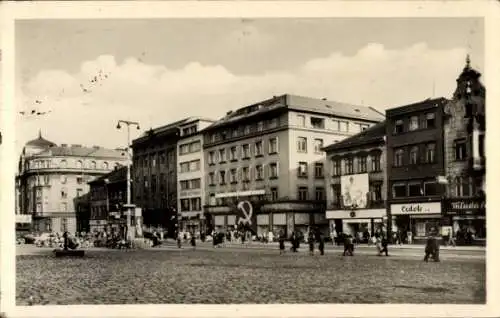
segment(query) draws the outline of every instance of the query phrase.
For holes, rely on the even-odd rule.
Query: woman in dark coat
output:
[[[324,239],[321,235],[319,238],[319,244],[318,248],[320,252],[320,255],[324,255],[325,243]]]
[[[308,240],[309,248],[310,255],[314,255],[314,236],[312,232],[310,232],[308,236]]]
[[[280,255],[283,254],[284,254],[285,250],[285,237],[283,233],[281,233],[279,237],[279,245]]]

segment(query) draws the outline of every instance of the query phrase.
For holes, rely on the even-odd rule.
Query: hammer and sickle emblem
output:
[[[242,212],[244,216],[240,217],[238,223],[241,223],[251,225],[252,223],[251,219],[253,212],[253,208],[250,202],[246,201],[242,201],[238,204],[237,208]]]

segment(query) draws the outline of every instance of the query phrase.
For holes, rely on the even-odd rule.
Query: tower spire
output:
[[[470,67],[470,56],[471,55],[467,54],[466,59],[466,68],[469,69]]]
[[[42,139],[42,135],[41,130],[40,128],[39,131],[38,138],[41,139]]]

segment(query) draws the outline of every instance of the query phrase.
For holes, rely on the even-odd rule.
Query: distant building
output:
[[[124,205],[126,204],[127,186],[127,167],[119,167],[113,171],[101,176],[94,180],[89,182],[90,190],[89,206],[90,210],[89,221],[89,232],[95,232],[119,233],[123,236],[126,230],[126,217]]]
[[[19,160],[18,173],[16,177],[16,212],[20,215],[32,215],[32,229],[36,231],[48,232],[61,232],[66,231],[75,232],[77,228],[74,199],[87,193],[89,189],[87,182],[114,169],[115,166],[125,165],[127,158],[125,151],[108,149],[95,146],[90,148],[79,145],[69,145],[63,144],[59,146],[43,138],[40,132],[38,138],[27,143],[24,148]]]
[[[446,194],[447,198],[444,205],[444,214],[443,224],[448,225],[453,234],[457,236],[458,240],[468,244],[486,244],[486,217],[485,212],[486,197],[485,192],[486,163],[484,143],[485,137],[485,88],[480,81],[481,74],[470,67],[470,61],[468,56],[465,67],[457,80],[457,86],[452,99],[444,108],[444,148],[446,188]]]
[[[189,135],[194,137],[193,142],[195,141],[198,130],[203,126],[204,119],[196,117],[191,117],[147,131],[132,142],[133,153],[133,177],[134,194],[132,203],[142,208],[143,220],[146,227],[155,227],[166,229],[171,236],[176,230],[178,225],[178,206],[180,198],[178,194],[178,172],[181,168],[178,160],[182,160],[183,166],[182,178],[197,179],[202,170],[200,157],[194,152],[186,157],[182,156],[178,158],[178,143],[181,138],[186,142]],[[194,199],[198,196],[188,193],[181,193],[184,196]],[[199,204],[190,200],[189,210],[192,203]],[[194,182],[190,182],[191,187]]]
[[[350,105],[326,100],[290,95],[282,95],[230,112],[223,118],[204,130],[204,144],[206,181],[205,192],[207,203],[205,210],[209,215],[210,226],[222,232],[235,227],[238,221],[238,216],[255,217],[257,235],[262,236],[271,231],[276,235],[282,232],[289,237],[293,231],[305,232],[310,225],[318,226],[328,233],[328,223],[325,217],[325,202],[324,145],[340,141],[365,129],[383,120],[384,115],[369,107]]]
[[[355,135],[337,143],[332,144],[324,148],[326,155],[326,171],[325,175],[327,195],[327,205],[326,218],[330,221],[330,233],[342,233],[355,236],[359,232],[366,234],[385,233],[386,213],[385,201],[386,197],[386,150],[385,146],[386,122],[381,122]]]
[[[389,233],[398,232],[404,237],[411,231],[413,241],[425,240],[434,230],[440,229],[442,214],[442,200],[445,188],[438,183],[436,177],[444,174],[445,170],[443,144],[443,111],[444,107],[449,101],[444,98],[435,98],[412,104],[387,110],[386,115],[387,120],[386,131],[388,186],[387,190],[388,212],[389,219],[388,228]]]

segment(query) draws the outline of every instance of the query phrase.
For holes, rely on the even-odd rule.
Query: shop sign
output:
[[[399,204],[395,204],[391,205],[391,215],[403,215],[426,214],[441,214],[441,202],[433,202],[431,203],[417,203]]]
[[[486,203],[484,199],[450,199],[446,201],[446,211],[449,212],[460,212],[473,211],[477,212],[482,210],[484,211],[486,207]]]

